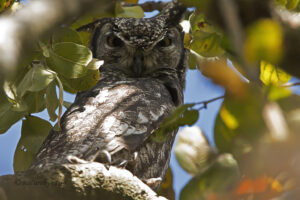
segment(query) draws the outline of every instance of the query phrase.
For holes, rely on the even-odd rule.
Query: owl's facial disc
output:
[[[139,77],[142,75],[145,70],[144,57],[143,53],[141,53],[141,50],[137,50],[133,58],[132,65],[131,64],[131,69],[136,76]]]

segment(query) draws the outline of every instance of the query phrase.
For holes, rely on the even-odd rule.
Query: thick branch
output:
[[[91,12],[91,9],[98,9],[100,12],[108,9],[114,4],[114,1],[106,0],[50,0],[32,0],[23,8],[11,16],[2,16],[0,19],[0,72],[4,72],[5,75],[9,72],[14,72],[23,55],[31,49],[33,48],[35,42],[40,38],[46,34],[53,31],[54,28],[73,19],[77,16],[87,11]]]
[[[30,170],[12,175],[7,175],[0,177],[0,197],[8,199],[20,199],[41,200],[54,199],[59,200],[70,199],[74,200],[91,199],[101,199],[118,200],[122,199],[135,200],[166,200],[165,198],[157,196],[155,192],[152,190],[139,179],[127,170],[114,167],[108,168],[107,170],[103,164],[92,162],[93,163],[77,164],[69,164],[39,169]]]

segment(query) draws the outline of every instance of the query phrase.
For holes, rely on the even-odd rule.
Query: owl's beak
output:
[[[144,60],[144,56],[140,53],[137,52],[133,59],[133,62],[131,68],[134,73],[137,77],[140,77],[143,73],[145,70]]]

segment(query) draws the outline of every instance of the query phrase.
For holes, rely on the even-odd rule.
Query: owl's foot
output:
[[[159,178],[142,179],[143,182],[151,188],[153,189],[157,189],[161,182],[162,182],[162,178],[159,177]]]
[[[67,155],[67,160],[72,164],[84,164],[88,163],[88,161],[81,159],[75,156],[69,155],[68,157]]]

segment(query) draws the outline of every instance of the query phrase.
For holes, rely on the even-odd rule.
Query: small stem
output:
[[[200,108],[206,108],[207,107],[207,103],[208,104],[215,101],[220,99],[224,99],[225,97],[225,95],[223,95],[218,97],[205,101],[203,101],[195,103],[195,105],[203,104],[203,107]]]

